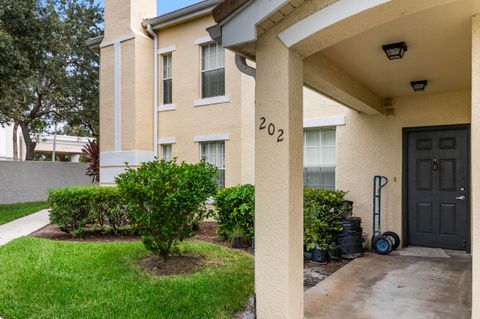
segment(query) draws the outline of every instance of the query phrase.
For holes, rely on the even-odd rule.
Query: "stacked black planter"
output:
[[[347,202],[343,205],[349,207],[340,223],[342,230],[337,234],[336,239],[340,252],[340,257],[346,259],[352,259],[360,257],[363,255],[363,251],[362,234],[363,230],[361,226],[361,219],[357,217],[351,217],[353,209],[353,202]]]

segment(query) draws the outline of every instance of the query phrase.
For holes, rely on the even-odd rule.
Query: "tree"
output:
[[[163,161],[144,162],[136,169],[130,168],[124,173],[118,176],[116,180],[121,197],[128,206],[128,213],[130,222],[141,234],[145,247],[166,260],[172,249],[187,236],[191,233],[192,227],[200,218],[205,217],[206,210],[205,203],[207,199],[215,195],[217,188],[216,176],[218,171],[213,165],[202,163],[195,164],[179,163],[175,161]]]
[[[77,115],[90,109],[98,109],[98,102],[93,102],[98,96],[98,83],[89,77],[98,77],[98,61],[85,46],[85,40],[100,33],[102,14],[100,7],[91,0],[0,0],[0,92],[0,124],[4,125],[16,121],[21,129],[26,146],[26,160],[32,160],[36,144],[34,136],[43,132],[52,122],[74,122]],[[86,91],[93,95],[85,99]]]

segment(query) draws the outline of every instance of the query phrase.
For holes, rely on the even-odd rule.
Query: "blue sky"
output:
[[[181,8],[187,6],[191,5],[195,3],[200,2],[200,0],[157,0],[157,14],[159,15],[173,11]],[[103,0],[97,0],[97,2],[103,5]]]

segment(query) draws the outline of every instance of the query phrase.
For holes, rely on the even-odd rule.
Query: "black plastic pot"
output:
[[[237,237],[233,237],[231,241],[231,247],[237,249],[244,248],[244,238],[240,236],[235,236]]]
[[[339,247],[332,247],[328,249],[328,259],[331,261],[336,261],[340,259]]]
[[[312,250],[312,255],[311,260],[318,263],[326,263],[328,259],[328,250],[326,249],[320,248],[316,248]]]

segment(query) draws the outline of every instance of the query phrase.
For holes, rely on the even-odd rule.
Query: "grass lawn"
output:
[[[232,318],[245,304],[253,291],[253,259],[245,253],[202,242],[184,242],[180,247],[184,253],[202,255],[206,260],[206,266],[194,274],[172,277],[153,277],[145,273],[137,266],[138,260],[149,254],[140,242],[124,243],[81,243],[53,241],[28,237],[23,237],[0,248],[0,315],[7,319],[40,318],[44,319],[79,318],[139,318],[143,319],[156,318]]]
[[[48,203],[44,202],[34,202],[30,203],[22,203],[16,204],[0,205],[0,225],[7,223],[11,221],[37,212],[43,209],[48,208]]]

